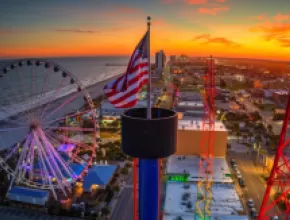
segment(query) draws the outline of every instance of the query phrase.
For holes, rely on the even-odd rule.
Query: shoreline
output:
[[[0,149],[1,151],[6,148],[10,148],[14,144],[20,141],[22,141],[24,133],[22,135],[22,131],[16,132],[7,131],[7,133],[3,131],[0,136],[0,140],[2,140],[2,144],[0,144]],[[93,102],[98,98],[103,95],[104,95],[103,88],[108,82],[120,76],[120,74],[117,75],[96,83],[85,88],[87,91]],[[55,118],[63,117],[69,115],[78,111],[82,112],[87,102],[83,100],[83,96],[82,98],[72,104],[65,106],[59,111],[55,114]],[[18,113],[4,118],[0,120],[0,128],[4,128],[11,125],[15,125],[15,121],[21,120],[20,121],[24,120],[24,116],[25,112],[20,112]],[[73,94],[69,94],[54,100],[47,109],[47,111],[52,111],[69,97]],[[29,110],[34,111],[42,106],[38,106]],[[94,106],[96,110],[96,106],[94,105]],[[11,137],[13,133],[13,138]]]
[[[103,87],[110,81],[120,76],[122,74],[119,74],[117,75],[104,80],[88,86],[87,87],[83,87],[83,86],[81,83],[82,88],[86,90],[93,101],[103,95]],[[23,115],[24,112],[34,110],[42,106],[43,105],[38,105],[38,106],[31,108],[21,112],[16,113],[5,118],[2,118],[1,116],[0,123],[6,122],[13,118],[19,117],[19,116]],[[72,93],[70,93],[66,95],[55,99],[54,102],[60,102],[65,99],[72,95]],[[74,107],[81,110],[84,106],[80,104],[80,106],[76,107],[78,106]],[[42,104],[44,105],[48,104],[46,103]]]
[[[119,77],[122,74],[118,74],[118,75],[111,77],[102,81],[96,83],[92,85],[85,87],[84,90],[85,88],[88,92],[93,101],[103,94],[104,94],[103,91],[103,87],[110,81],[114,79]],[[64,98],[63,96],[62,98]]]

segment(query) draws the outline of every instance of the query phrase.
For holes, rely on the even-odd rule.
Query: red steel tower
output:
[[[213,145],[215,130],[215,92],[215,66],[214,61],[211,56],[211,58],[207,60],[207,67],[205,77],[204,103],[205,115],[203,119],[202,126],[203,133],[202,134],[202,139],[200,149],[200,157],[199,178],[197,198],[196,203],[196,207],[197,213],[202,219],[206,219],[208,215],[211,216],[212,189],[212,182],[214,171],[214,152]]]
[[[268,180],[267,187],[262,204],[259,215],[259,220],[266,220],[272,218],[274,213],[282,215],[283,219],[290,219],[290,146],[289,148],[290,138],[288,134],[287,136],[288,125],[290,117],[290,96],[289,94],[285,118],[283,124],[282,130],[280,136],[279,142],[271,174]],[[282,213],[280,214],[276,212]],[[280,211],[277,210],[280,209]]]

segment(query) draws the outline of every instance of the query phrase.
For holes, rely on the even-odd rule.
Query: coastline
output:
[[[109,78],[103,81],[98,82],[85,88],[89,94],[93,101],[100,97],[100,96],[104,95],[103,89],[106,84],[110,81],[120,76],[120,74],[117,75]],[[80,112],[83,108],[84,110],[84,104],[86,103],[82,98],[77,101],[72,104],[72,103],[67,106],[65,106],[60,110],[56,113],[54,114],[55,118],[64,117],[62,116],[68,115],[79,110]],[[2,145],[0,142],[0,150],[11,147],[14,143],[21,141],[22,141],[23,137],[24,134],[19,133],[17,132],[13,133],[13,139],[12,137],[11,139],[12,135],[9,130],[5,135],[3,132],[0,138],[3,142]],[[24,120],[23,116],[24,114],[23,112],[19,112],[19,113],[0,120],[0,128],[4,128],[11,125],[8,124],[12,123],[13,125],[13,120]],[[52,111],[69,97],[72,94],[68,94],[58,99],[56,99],[54,103],[51,103],[49,108],[47,108],[47,111]],[[33,111],[38,108],[41,106],[39,106],[34,108],[33,107]]]
[[[98,82],[85,88],[88,92],[90,96],[92,99],[92,100],[96,99],[102,95],[104,94],[103,91],[104,86],[110,81],[119,77],[122,74],[118,74],[118,75],[111,77],[103,81]],[[66,97],[61,97],[64,98]]]

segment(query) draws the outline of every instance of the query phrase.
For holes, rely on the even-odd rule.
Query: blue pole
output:
[[[139,220],[158,220],[159,209],[159,178],[158,163],[158,159],[139,159],[139,215]]]

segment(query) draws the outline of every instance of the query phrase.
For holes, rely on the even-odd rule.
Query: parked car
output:
[[[252,199],[249,199],[247,203],[247,204],[249,208],[253,208],[254,207],[254,203]]]
[[[237,169],[236,172],[237,178],[239,179],[243,178],[242,177],[240,170]]]
[[[237,171],[238,169],[236,164],[235,163],[232,167],[234,171]]]
[[[239,184],[241,187],[245,187],[245,184],[243,179],[239,179]]]
[[[257,218],[258,217],[258,213],[256,209],[255,208],[251,208],[251,209],[250,213],[253,218]]]
[[[235,159],[231,159],[231,165],[236,164]]]

